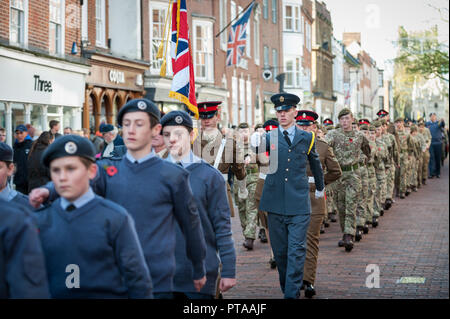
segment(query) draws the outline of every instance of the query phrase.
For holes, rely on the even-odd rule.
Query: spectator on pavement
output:
[[[2,128],[1,126],[0,129],[0,142],[5,142],[6,144],[6,129]]]
[[[71,127],[65,127],[63,131],[64,136],[65,135],[68,135],[73,134],[73,131]]]
[[[44,131],[39,137],[32,145],[28,159],[28,193],[33,189],[44,185],[50,181],[50,173],[47,167],[41,165],[41,161],[42,155],[45,150],[54,140],[54,135],[48,131]]]
[[[24,194],[28,194],[28,174],[27,169],[28,165],[28,156],[33,142],[31,138],[28,134],[27,129],[25,125],[21,124],[16,127],[15,132],[16,140],[14,144],[14,162],[16,166],[16,172],[14,176],[14,183],[16,187],[16,190]]]
[[[51,120],[49,123],[50,128],[50,132],[55,136],[55,140],[56,139],[62,136],[59,132],[60,128],[60,122],[56,120]]]
[[[430,131],[432,138],[430,149],[429,178],[435,177],[440,178],[440,172],[442,152],[442,147],[443,141],[442,134],[442,130],[445,126],[445,122],[442,118],[439,122],[437,119],[436,113],[430,113],[430,121],[426,123],[426,126]]]

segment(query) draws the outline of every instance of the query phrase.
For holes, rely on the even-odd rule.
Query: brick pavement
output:
[[[447,159],[440,179],[429,179],[426,186],[402,200],[397,198],[395,204],[380,219],[380,225],[368,233],[354,248],[351,253],[346,253],[343,248],[337,248],[337,241],[342,237],[338,223],[332,223],[321,236],[316,283],[317,299],[372,298],[449,298],[449,167]],[[242,246],[243,238],[238,216],[233,217],[232,226],[237,254],[237,286],[224,294],[224,298],[245,298],[258,299],[283,297],[278,283],[278,272],[269,268],[269,246],[256,240],[254,250],[249,252]],[[368,264],[377,264],[380,272],[380,288],[367,288],[365,284],[369,272],[365,271]],[[425,283],[396,283],[402,277],[425,277]]]

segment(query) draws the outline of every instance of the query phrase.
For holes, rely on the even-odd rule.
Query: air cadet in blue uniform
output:
[[[29,200],[27,195],[25,195],[18,191],[12,189],[9,184],[8,180],[14,173],[15,166],[13,162],[13,149],[7,144],[3,142],[0,142],[0,198],[8,202],[16,203],[24,206],[33,211],[33,207],[29,204]]]
[[[114,158],[97,161],[98,172],[91,185],[95,193],[113,201],[126,209],[135,221],[137,232],[151,276],[153,285],[153,294],[155,298],[173,299],[173,278],[175,274],[175,257],[176,237],[175,224],[179,224],[186,238],[186,250],[188,258],[193,262],[193,275],[195,287],[200,290],[206,281],[204,260],[206,253],[206,246],[198,210],[189,183],[189,172],[179,166],[157,157],[152,147],[152,137],[159,135],[161,130],[159,109],[151,100],[141,98],[129,101],[121,108],[117,116],[117,123],[123,128],[123,136],[127,151],[123,158]],[[51,189],[50,200],[55,194],[48,185],[46,189],[33,190],[30,196],[30,201],[35,205],[47,199]]]
[[[190,172],[189,181],[198,207],[206,242],[207,250],[205,263],[207,280],[205,285],[199,293],[195,288],[192,279],[193,267],[186,254],[186,242],[179,226],[177,226],[176,247],[176,273],[174,279],[174,287],[177,297],[195,299],[213,299],[216,294],[216,282],[219,275],[219,264],[222,264],[220,272],[219,289],[222,294],[236,284],[236,257],[231,229],[231,215],[227,197],[226,182],[219,171],[194,154],[191,150],[191,143],[194,138],[193,123],[188,113],[184,111],[172,111],[164,116],[161,120],[163,138],[169,153],[167,160],[178,164]]]
[[[318,198],[324,196],[324,182],[323,173],[319,157],[315,150],[314,134],[298,129],[295,124],[295,120],[297,113],[296,106],[300,100],[295,94],[281,93],[270,97],[276,108],[278,121],[280,125],[278,129],[270,132],[262,140],[262,144],[270,154],[269,171],[266,178],[260,204],[260,209],[268,212],[269,233],[279,275],[280,284],[285,298],[299,298],[302,284],[304,263],[306,254],[306,235],[310,219],[311,210],[309,194],[309,185],[306,170],[308,160],[315,180],[316,191],[315,193]]]
[[[0,299],[9,298],[27,298],[38,299],[50,297],[44,258],[36,226],[28,212],[23,207],[12,202],[6,202],[0,198]]]
[[[75,135],[66,135],[56,140],[47,148],[42,157],[43,164],[50,169],[51,175],[56,191],[61,196],[52,205],[36,212],[36,217],[45,258],[51,294],[53,298],[152,298],[152,282],[136,232],[133,220],[124,208],[110,201],[95,195],[89,185],[89,180],[96,176],[95,149],[92,143],[83,137]]]

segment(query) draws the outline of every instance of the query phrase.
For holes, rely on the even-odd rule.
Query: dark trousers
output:
[[[430,176],[435,176],[440,175],[441,160],[442,154],[442,143],[432,143],[429,150],[430,152],[429,173]]]
[[[280,285],[286,299],[295,299],[299,297],[303,278],[305,258],[306,256],[306,237],[307,231],[310,221],[310,214],[302,215],[295,215],[289,216],[272,213],[268,213],[268,220],[269,232],[272,248],[277,266],[279,277]]]

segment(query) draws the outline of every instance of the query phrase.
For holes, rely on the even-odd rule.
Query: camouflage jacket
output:
[[[336,157],[341,167],[355,164],[360,162],[361,158],[361,153],[364,153],[369,159],[370,155],[370,150],[369,141],[362,132],[357,131],[353,130],[349,132],[344,132],[341,128],[330,131],[325,137],[325,141],[333,148]]]
[[[404,130],[400,131],[399,129],[398,133],[399,141],[399,147],[400,153],[412,154],[414,151],[414,145],[410,134],[406,134],[406,133]]]
[[[385,169],[385,165],[384,164],[387,160],[389,156],[388,146],[385,143],[383,137],[375,138],[377,139],[375,140],[377,153],[375,155],[375,167],[377,170],[381,170]]]

